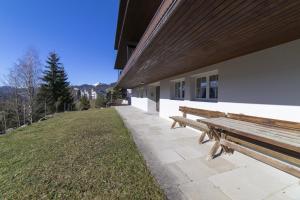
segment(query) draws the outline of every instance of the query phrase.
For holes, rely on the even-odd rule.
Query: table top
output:
[[[300,132],[296,131],[291,131],[289,130],[270,127],[254,123],[237,120],[224,117],[217,117],[219,118],[198,119],[197,121],[207,124],[209,127],[213,127],[221,130],[230,132],[235,134],[240,135],[271,144],[281,147],[289,149],[300,153]]]

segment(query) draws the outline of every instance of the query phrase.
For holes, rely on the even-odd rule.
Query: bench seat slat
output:
[[[253,158],[272,166],[278,169],[286,172],[299,178],[300,178],[300,168],[298,168],[298,167],[279,160],[266,155],[256,151],[229,141],[221,139],[220,143],[223,145],[240,152]]]
[[[179,108],[179,112],[180,111],[187,114],[198,116],[206,118],[221,117],[225,117],[226,115],[225,113],[217,111],[206,110],[202,109],[193,108],[182,106],[180,106]]]
[[[203,123],[195,121],[195,120],[185,118],[181,116],[174,116],[170,117],[170,118],[178,122],[180,122],[186,125],[190,126],[194,128],[199,129],[203,131],[208,131],[209,129],[207,125]]]

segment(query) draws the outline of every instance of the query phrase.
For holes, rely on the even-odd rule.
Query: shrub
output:
[[[96,100],[95,103],[95,108],[107,107],[106,106],[106,98],[102,95],[98,95]]]
[[[80,110],[88,110],[90,107],[90,103],[86,96],[83,96],[80,100]]]

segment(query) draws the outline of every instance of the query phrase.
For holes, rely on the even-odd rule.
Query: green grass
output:
[[[122,120],[114,109],[104,109],[102,110],[96,110],[58,114],[54,118],[19,129],[7,135],[0,136],[0,199],[164,199],[165,197],[147,168],[143,159],[139,153],[128,131],[124,126]]]

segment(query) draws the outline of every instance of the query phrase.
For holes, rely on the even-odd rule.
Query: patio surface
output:
[[[205,144],[198,144],[199,133],[189,128],[182,128],[170,129],[172,122],[161,118],[156,114],[146,113],[138,109],[130,106],[115,107],[123,119],[125,124],[131,132],[136,143],[145,160],[152,173],[169,199],[189,199],[218,200],[226,200],[230,199],[235,200],[292,200],[300,200],[300,183],[299,179],[265,164],[235,151],[233,155],[222,155],[210,161],[205,160],[212,143],[207,141]]]

